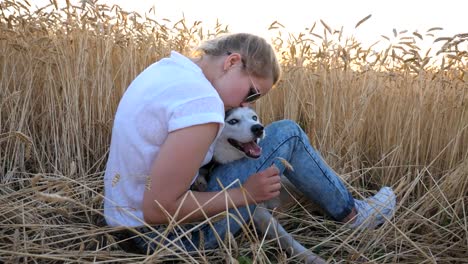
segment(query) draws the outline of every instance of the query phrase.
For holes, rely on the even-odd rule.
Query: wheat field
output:
[[[299,34],[285,34],[281,24],[275,21],[269,29],[278,33],[272,41],[283,66],[282,79],[274,90],[255,105],[264,123],[286,118],[297,121],[308,134],[313,144],[346,182],[356,198],[370,195],[382,185],[392,186],[398,195],[396,216],[376,230],[351,230],[323,215],[303,199],[277,216],[286,229],[300,242],[331,263],[468,263],[468,94],[468,33],[445,36],[442,28],[430,28],[417,32],[397,31],[381,36],[380,49],[375,46],[366,47],[353,37],[321,20]],[[5,0],[0,3],[0,263],[33,263],[144,262],[157,263],[171,260],[182,263],[294,263],[300,260],[288,258],[273,240],[266,240],[252,232],[245,231],[234,239],[228,237],[224,247],[216,251],[178,252],[162,247],[156,254],[148,255],[131,252],[131,245],[114,237],[116,229],[103,225],[103,173],[107,157],[114,113],[120,98],[134,77],[148,65],[176,50],[188,56],[193,47],[205,39],[228,32],[228,26],[220,24],[207,30],[200,21],[189,25],[184,21],[155,20],[141,14],[127,12],[118,6],[109,6],[93,1],[84,1],[76,7],[67,1],[62,9],[55,0],[50,5],[32,11],[27,0]],[[433,41],[433,51],[420,48],[423,39]],[[357,21],[356,28],[369,17]]]

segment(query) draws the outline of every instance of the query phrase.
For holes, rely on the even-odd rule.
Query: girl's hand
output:
[[[263,171],[261,171],[250,176],[244,184],[244,189],[248,192],[249,198],[253,200],[252,202],[260,203],[271,199],[276,197],[280,194],[281,184],[280,173],[278,168],[274,165],[273,165]]]

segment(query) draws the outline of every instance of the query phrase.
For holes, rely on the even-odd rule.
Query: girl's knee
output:
[[[302,129],[295,121],[287,119],[283,119],[285,120],[276,121],[267,126],[268,131],[267,132],[267,137],[269,132],[274,134],[278,133],[294,135],[301,135],[305,133]]]

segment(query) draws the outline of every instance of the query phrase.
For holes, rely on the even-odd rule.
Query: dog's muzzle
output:
[[[231,145],[240,151],[244,153],[248,157],[256,159],[260,157],[262,153],[262,149],[258,144],[258,143],[262,137],[263,139],[264,133],[264,128],[261,124],[256,124],[251,127],[251,131],[254,136],[254,138],[252,141],[243,143],[236,140],[232,138],[229,138],[228,141]]]

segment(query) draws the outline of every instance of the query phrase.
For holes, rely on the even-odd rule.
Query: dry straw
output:
[[[343,27],[337,28],[321,20],[299,34],[288,34],[277,20],[269,28],[278,34],[272,41],[283,66],[283,77],[277,88],[256,104],[257,111],[266,123],[285,118],[296,120],[309,135],[311,142],[346,182],[355,197],[365,197],[384,184],[394,187],[399,195],[396,216],[374,231],[350,230],[324,215],[302,197],[284,212],[274,212],[283,225],[299,242],[330,262],[413,263],[464,263],[468,257],[467,199],[468,191],[468,61],[467,32],[447,37],[440,26],[413,32],[395,29],[367,48],[353,37],[346,37]],[[95,1],[83,1],[78,6],[69,1],[51,1],[50,5],[31,10],[32,1],[6,0],[0,2],[0,257],[5,263],[122,262],[158,262],[174,259],[184,262],[220,263],[240,261],[247,263],[293,263],[278,246],[275,240],[265,240],[247,225],[235,239],[230,235],[217,238],[224,244],[219,251],[207,250],[189,254],[161,244],[156,254],[148,255],[133,252],[131,244],[114,236],[119,229],[105,226],[102,218],[103,172],[107,157],[113,118],[119,99],[133,78],[146,66],[176,50],[186,54],[200,41],[225,32],[228,28],[220,24],[211,30],[203,29],[201,21],[189,25],[184,19],[174,22],[122,10],[119,6],[108,6]],[[371,19],[370,15],[356,22],[355,28],[362,30]],[[181,230],[180,219],[170,215],[172,230]],[[206,217],[204,224],[212,225],[217,217]],[[433,41],[431,48],[424,48],[423,41]],[[120,177],[115,177],[113,184],[122,184]],[[230,216],[226,211],[218,216]],[[190,235],[188,229],[181,237]]]

